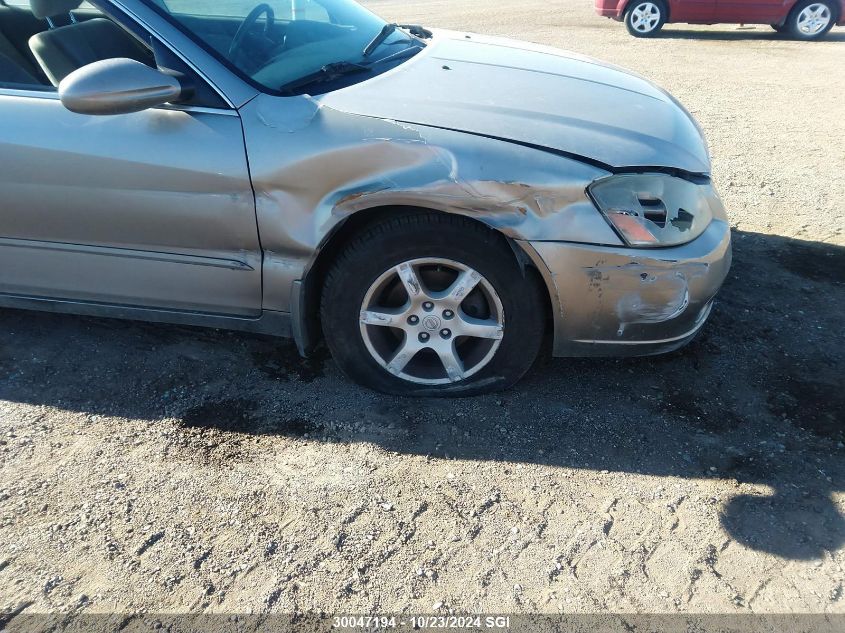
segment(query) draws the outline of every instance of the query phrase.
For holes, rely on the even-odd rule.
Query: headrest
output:
[[[33,14],[36,18],[41,19],[49,18],[55,16],[66,14],[78,8],[81,4],[83,0],[30,0],[30,7]]]

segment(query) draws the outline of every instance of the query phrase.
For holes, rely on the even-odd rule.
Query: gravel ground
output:
[[[543,358],[522,384],[507,393],[458,401],[406,400],[374,394],[347,383],[325,354],[303,362],[288,342],[243,334],[11,311],[0,314],[0,611],[84,613],[113,612],[498,611],[517,612],[845,612],[845,456],[842,313],[845,308],[845,231],[841,202],[845,197],[845,113],[838,84],[845,61],[845,30],[815,44],[791,43],[765,28],[667,26],[666,36],[647,42],[628,37],[622,25],[593,16],[588,2],[378,1],[368,3],[388,18],[517,37],[571,49],[633,68],[676,94],[700,120],[709,137],[717,178],[735,226],[735,266],[707,328],[687,349],[663,357],[618,361]]]

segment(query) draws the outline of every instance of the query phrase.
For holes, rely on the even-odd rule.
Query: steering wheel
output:
[[[262,3],[255,7],[246,17],[238,29],[229,48],[229,59],[233,58],[239,51],[246,37],[255,25],[262,14],[266,14],[267,17],[264,31],[265,35],[269,36],[275,22],[275,17],[273,8],[268,3]]]

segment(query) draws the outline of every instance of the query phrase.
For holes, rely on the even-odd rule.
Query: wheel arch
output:
[[[300,280],[294,284],[291,315],[293,337],[301,354],[306,357],[323,337],[319,317],[322,288],[328,271],[338,255],[348,243],[364,230],[390,218],[400,215],[450,215],[449,212],[418,206],[389,205],[360,209],[335,226],[324,238]],[[520,241],[504,234],[501,230],[477,218],[467,215],[451,213],[481,226],[502,238],[508,245],[523,276],[534,276],[540,287],[546,317],[554,322],[553,302],[557,296],[557,291],[548,275],[539,269],[535,257],[521,245]]]

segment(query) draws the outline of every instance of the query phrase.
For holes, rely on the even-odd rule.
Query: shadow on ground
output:
[[[730,42],[735,41],[739,42],[758,41],[795,41],[787,35],[779,33],[764,25],[757,25],[753,27],[738,28],[733,31],[717,30],[709,31],[705,30],[679,29],[668,27],[664,28],[657,36],[662,39],[677,39],[711,41]],[[820,40],[804,43],[811,45],[823,42],[845,42],[845,32],[835,28]]]
[[[0,399],[157,423],[166,418],[179,419],[185,433],[206,437],[210,455],[224,442],[231,446],[250,435],[307,437],[326,442],[370,442],[399,453],[489,461],[538,463],[562,467],[690,478],[712,478],[769,485],[771,496],[735,496],[722,511],[723,528],[745,546],[794,559],[814,559],[845,545],[845,521],[831,500],[831,493],[844,490],[845,406],[842,315],[845,311],[845,248],[758,234],[735,232],[735,264],[707,327],[689,347],[668,356],[625,360],[544,358],[518,387],[506,393],[463,400],[408,400],[372,393],[345,382],[325,353],[306,361],[299,358],[292,344],[266,337],[198,329],[14,311],[0,311]],[[230,467],[228,452],[219,467]]]

